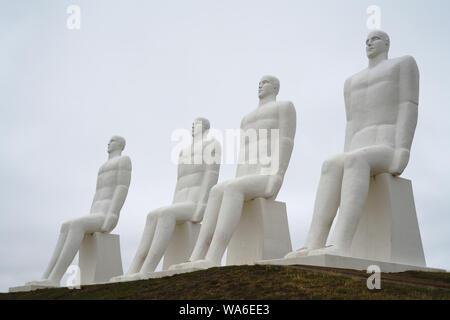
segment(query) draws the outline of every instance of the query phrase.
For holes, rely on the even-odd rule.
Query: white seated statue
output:
[[[216,184],[211,190],[199,236],[189,262],[171,266],[168,270],[197,269],[204,269],[220,265],[223,254],[240,222],[244,202],[250,200],[258,198],[275,199],[281,187],[288,165],[292,151],[296,127],[296,112],[292,102],[277,102],[276,99],[280,86],[279,80],[272,76],[263,76],[259,83],[259,106],[241,120],[241,131],[240,160],[237,169],[236,178]],[[263,159],[262,153],[264,149],[270,150]]]
[[[41,280],[27,283],[28,286],[47,287],[58,287],[61,279],[80,248],[83,240],[86,234],[92,234],[98,232],[105,233],[109,233],[114,229],[118,222],[121,209],[126,199],[130,183],[132,167],[130,157],[121,155],[126,143],[123,137],[115,136],[110,139],[108,146],[109,159],[99,168],[97,180],[96,190],[89,215],[63,223],[61,228],[59,237],[53,254]]]
[[[286,255],[287,259],[300,257],[326,254],[342,256],[351,256],[351,246],[368,197],[369,187],[372,177],[385,173],[395,176],[401,175],[409,162],[410,151],[417,122],[419,89],[419,72],[414,58],[410,56],[388,59],[390,40],[385,32],[378,30],[369,33],[366,42],[366,51],[369,61],[368,68],[352,76],[345,81],[344,92],[347,124],[346,129],[344,152],[324,162],[316,197],[312,221],[304,248]],[[325,245],[338,208],[341,208],[336,222],[334,236],[330,245]]]
[[[198,223],[202,221],[210,189],[217,183],[219,174],[221,154],[221,145],[216,139],[206,139],[210,128],[210,122],[204,118],[198,118],[193,122],[192,129],[193,143],[181,152],[179,158],[177,183],[172,204],[152,211],[147,215],[146,223],[139,246],[129,269],[125,275],[113,277],[110,282],[128,281],[144,279],[155,270],[168,247],[177,224],[188,222]]]

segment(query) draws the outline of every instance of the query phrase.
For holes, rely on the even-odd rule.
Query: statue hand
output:
[[[117,216],[113,214],[108,214],[107,217],[106,217],[101,229],[101,232],[105,233],[109,233],[110,232],[114,229],[118,222],[118,216]]]
[[[266,193],[267,197],[273,197],[277,195],[279,190],[280,190],[283,180],[281,176],[277,175],[271,175],[269,178],[268,185],[267,183],[266,189]]]
[[[409,150],[405,149],[401,148],[403,149],[396,149],[394,155],[389,171],[392,175],[397,176],[401,175],[405,169],[409,161],[410,154]]]

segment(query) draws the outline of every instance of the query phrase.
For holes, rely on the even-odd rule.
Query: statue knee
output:
[[[237,183],[231,183],[225,187],[224,194],[224,198],[225,196],[230,197],[238,197],[242,196],[243,198],[244,191],[241,184]]]
[[[67,233],[69,231],[71,223],[70,221],[63,223],[60,230],[61,233]]]
[[[353,168],[362,163],[362,161],[361,157],[355,154],[350,154],[346,156],[344,160],[344,167],[347,168]]]
[[[173,222],[171,221],[175,220],[175,215],[171,212],[172,211],[167,209],[165,210],[160,210],[158,216],[159,223],[160,222],[166,223],[168,222]]]
[[[71,231],[82,231],[83,229],[82,223],[76,220],[72,220],[74,221],[69,221],[62,224],[61,229],[61,233],[67,233]]]
[[[343,164],[340,158],[338,157],[334,157],[324,161],[324,162],[322,166],[322,174],[328,174],[340,171],[343,167]]]
[[[223,192],[224,187],[220,184],[217,184],[213,186],[210,191],[210,197],[220,197]]]
[[[157,218],[158,219],[160,212],[160,210],[155,210],[148,213],[146,221],[146,223],[149,223],[156,222]]]
[[[81,221],[76,220],[74,221],[70,224],[70,230],[79,231],[83,231],[84,227],[84,223]]]

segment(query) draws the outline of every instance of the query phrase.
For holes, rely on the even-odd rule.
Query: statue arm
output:
[[[240,146],[238,152],[238,159],[236,171],[236,177],[239,177],[240,175],[241,162],[244,158],[245,160],[245,149]],[[245,117],[241,120],[240,127],[240,135],[241,135],[245,132],[246,128],[246,117],[248,116],[243,116]],[[242,142],[243,141],[238,142],[241,144]]]
[[[100,176],[102,172],[102,168],[100,168],[97,175],[97,180],[96,184],[95,193],[92,202],[90,211],[92,214],[93,207],[96,202],[98,194],[98,191],[100,187]]]
[[[183,158],[183,150],[181,150],[178,157],[177,175],[177,180],[174,193],[172,202],[174,203],[176,199],[178,190],[179,190],[179,184],[181,173],[180,163],[181,164],[182,164]]]
[[[419,71],[416,63],[413,57],[407,57],[400,63],[399,78],[399,101],[397,121],[396,125],[395,148],[394,156],[390,170],[392,174],[399,175],[404,171],[409,161],[411,147],[417,123],[418,113],[419,85]]]
[[[287,170],[293,149],[296,130],[296,111],[294,105],[290,102],[285,106],[281,107],[279,110],[280,132],[279,157],[279,167],[277,175],[284,177],[284,175]]]
[[[278,159],[274,159],[274,154],[272,149],[270,168],[270,173],[271,177],[267,186],[266,193],[272,197],[276,197],[276,196],[280,189],[289,164],[293,149],[296,130],[296,111],[294,106],[290,101],[285,105],[280,106],[279,111],[279,146]]]
[[[114,191],[112,199],[106,217],[105,221],[102,227],[102,232],[110,232],[116,225],[118,221],[121,209],[126,199],[131,179],[131,170],[132,170],[130,158],[125,156],[120,160],[119,167],[117,174],[118,181]]]
[[[212,152],[214,152],[214,156],[213,159],[206,159],[206,168],[205,171],[200,188],[199,200],[197,206],[194,216],[194,220],[198,221],[202,219],[206,206],[211,188],[217,184],[219,175],[220,167],[220,163],[212,162],[214,163],[209,163],[207,160],[214,160],[214,158],[221,159],[221,144],[217,141],[213,141],[213,147]],[[202,160],[205,161],[205,159]]]
[[[353,132],[351,114],[351,100],[350,96],[351,92],[351,78],[347,79],[344,85],[344,96],[346,115],[346,128],[345,137],[344,152],[348,152],[350,150],[351,142],[353,136]]]

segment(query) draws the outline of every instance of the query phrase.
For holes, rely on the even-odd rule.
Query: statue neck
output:
[[[111,152],[110,151],[108,158],[108,160],[111,160],[112,159],[120,156],[122,151],[120,150],[116,150]]]
[[[381,53],[375,57],[371,58],[369,58],[369,68],[371,68],[375,67],[380,63],[386,60],[388,60],[388,53],[386,52],[382,52],[384,53]]]
[[[259,100],[259,104],[258,105],[259,107],[264,105],[268,103],[276,101],[276,96],[274,95],[269,95],[269,96],[262,98]]]

